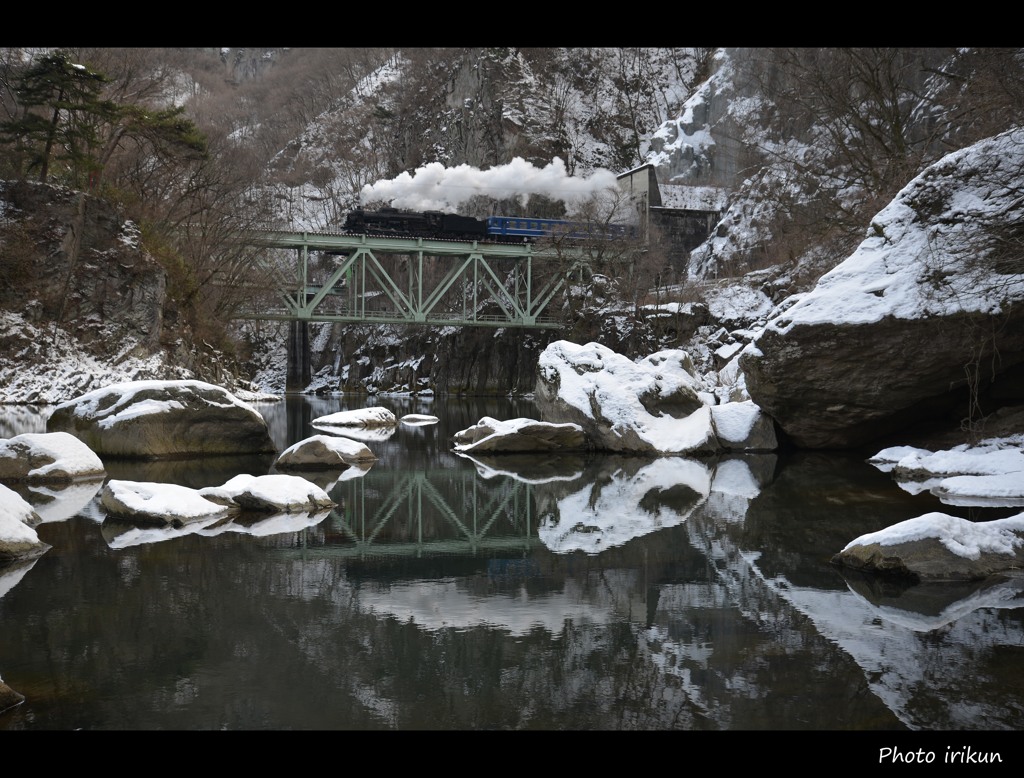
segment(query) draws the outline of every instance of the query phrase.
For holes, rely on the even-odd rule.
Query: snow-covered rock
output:
[[[659,455],[709,454],[726,450],[775,450],[774,426],[750,400],[716,406],[715,396],[697,374],[685,350],[663,350],[635,362],[595,342],[581,346],[567,341],[555,341],[540,356],[536,392],[536,402],[545,421],[578,423],[595,448],[602,450]]]
[[[49,550],[50,546],[42,542],[33,527],[41,521],[30,504],[14,491],[0,484],[0,561],[19,560],[38,556]]]
[[[555,424],[524,418],[501,421],[485,416],[475,426],[459,431],[454,435],[455,451],[470,453],[510,453],[564,451],[581,451],[590,447],[580,425],[571,423]]]
[[[873,219],[866,238],[849,258],[820,278],[816,288],[769,321],[740,357],[749,395],[800,446],[810,448],[854,447],[910,426],[923,418],[967,418],[973,403],[987,396],[1005,396],[1009,405],[1021,401],[1018,373],[1024,362],[1024,279],[1019,258],[1004,247],[1019,244],[1019,226],[1024,220],[1024,201],[1020,197],[1020,172],[1024,166],[1024,129],[1016,129],[950,154],[918,175]]]
[[[110,517],[161,525],[181,526],[194,522],[209,523],[213,520],[235,516],[245,511],[266,513],[316,511],[333,508],[335,503],[320,487],[298,476],[279,474],[257,476],[240,474],[219,487],[208,487],[198,490],[174,484],[111,480],[105,485],[101,494],[101,502]]]
[[[192,456],[271,453],[276,451],[265,420],[254,408],[220,387],[200,381],[184,380],[180,381],[142,381],[116,384],[90,392],[56,407],[47,422],[48,432],[65,431],[78,437],[100,456],[153,459]]]
[[[885,472],[890,472],[902,488],[914,494],[928,490],[946,504],[961,505],[1024,505],[1024,434],[1002,438],[987,439],[973,445],[962,444],[947,450],[935,451],[909,446],[890,447],[880,451],[867,461]]]
[[[775,451],[778,446],[773,421],[761,412],[760,408],[750,400],[738,402],[730,402],[711,407],[712,421],[716,436],[723,449],[734,451]]]
[[[238,507],[245,511],[282,512],[320,511],[337,505],[322,488],[299,476],[284,474],[274,474],[258,476],[240,474],[219,487],[201,488],[198,493],[207,499]]]
[[[9,439],[0,440],[0,482],[65,483],[78,479],[101,478],[105,475],[104,465],[98,456],[78,438],[66,432],[47,433],[24,433]]]
[[[352,465],[374,463],[377,458],[365,444],[349,438],[326,435],[314,435],[294,444],[281,453],[275,464],[277,469],[297,470],[346,468]]]
[[[113,479],[105,484],[101,492],[101,504],[108,516],[115,518],[164,525],[180,526],[197,521],[206,521],[226,517],[232,512],[229,506],[207,499],[196,490],[181,485],[144,482],[138,482]]]
[[[393,412],[383,407],[376,406],[360,409],[344,411],[319,417],[312,421],[313,426],[322,427],[355,427],[360,428],[393,427],[397,426],[397,418]]]
[[[916,581],[927,580],[946,581],[980,580],[1002,573],[1018,573],[1024,566],[1024,513],[1003,519],[979,523],[936,512],[932,512],[897,524],[877,532],[866,534],[852,541],[832,559],[834,563],[852,569],[907,578]]]

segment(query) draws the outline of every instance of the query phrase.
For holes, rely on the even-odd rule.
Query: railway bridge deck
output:
[[[583,279],[590,253],[579,246],[563,243],[497,242],[408,238],[338,232],[270,231],[253,232],[243,238],[247,245],[267,249],[258,260],[270,288],[255,289],[236,318],[290,321],[288,389],[304,388],[310,380],[308,322],[366,323],[441,326],[552,329],[562,326],[557,317],[551,314],[552,304],[574,279]]]
[[[557,328],[559,322],[547,312],[548,306],[572,277],[585,269],[586,253],[576,246],[538,245],[529,242],[499,243],[320,232],[263,231],[250,234],[246,239],[251,245],[297,252],[297,261],[272,262],[277,294],[251,300],[239,318],[282,320],[537,328]]]

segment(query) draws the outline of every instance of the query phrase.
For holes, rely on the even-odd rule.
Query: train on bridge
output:
[[[355,209],[348,214],[344,226],[345,231],[351,233],[392,237],[417,237],[440,239],[522,243],[545,239],[568,239],[573,241],[594,240],[625,240],[638,238],[638,231],[635,226],[623,224],[592,224],[567,220],[526,217],[496,216],[479,219],[436,211],[418,211],[383,208],[378,210]]]

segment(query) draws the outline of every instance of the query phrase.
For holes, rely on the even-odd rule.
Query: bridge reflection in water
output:
[[[322,484],[338,505],[321,525],[322,541],[310,538],[310,542],[324,544],[320,551],[331,556],[362,558],[385,556],[426,557],[444,555],[524,555],[541,546],[537,530],[537,507],[531,483],[512,478],[484,481],[472,468],[458,467],[431,470],[394,471],[374,466],[358,477],[343,478],[332,484]]]
[[[339,504],[305,541],[303,551],[319,546],[322,553],[348,558],[463,556],[527,556],[540,549],[559,554],[582,552],[590,556],[649,533],[681,524],[705,503],[715,490],[714,479],[738,469],[742,477],[729,476],[729,483],[746,482],[754,494],[758,477],[751,472],[751,460],[730,460],[710,469],[708,464],[677,457],[648,459],[633,457],[563,455],[549,458],[506,455],[497,460],[456,460],[451,466],[397,470],[376,464],[364,471],[352,468],[332,483],[322,474],[318,483]],[[303,474],[312,481],[318,476]]]

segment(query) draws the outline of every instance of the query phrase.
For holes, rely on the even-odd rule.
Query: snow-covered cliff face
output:
[[[654,135],[647,160],[656,166],[661,183],[720,185],[729,191],[728,207],[707,241],[689,254],[688,275],[695,279],[740,275],[759,268],[774,267],[800,281],[804,289],[850,254],[861,239],[865,223],[917,174],[952,149],[964,147],[1024,122],[1024,91],[1015,86],[1024,67],[1021,49],[745,49],[719,49],[712,62],[713,73],[688,96],[679,115],[664,123]]]
[[[507,164],[517,156],[541,168],[559,158],[571,175],[587,176],[601,169],[617,174],[643,163],[656,128],[676,114],[706,68],[709,51],[689,49],[550,48],[546,49],[489,49],[423,49],[397,52],[313,121],[270,162],[267,185],[274,188],[281,204],[281,220],[295,228],[326,229],[338,226],[345,211],[358,204],[363,186],[403,175],[407,177],[426,164],[484,169]]]
[[[734,188],[744,149],[743,126],[749,123],[751,113],[759,103],[757,94],[737,81],[738,72],[736,60],[743,61],[745,52],[723,49],[715,52],[709,63],[711,73],[684,101],[678,114],[664,121],[652,135],[645,161],[656,166],[659,183]]]

